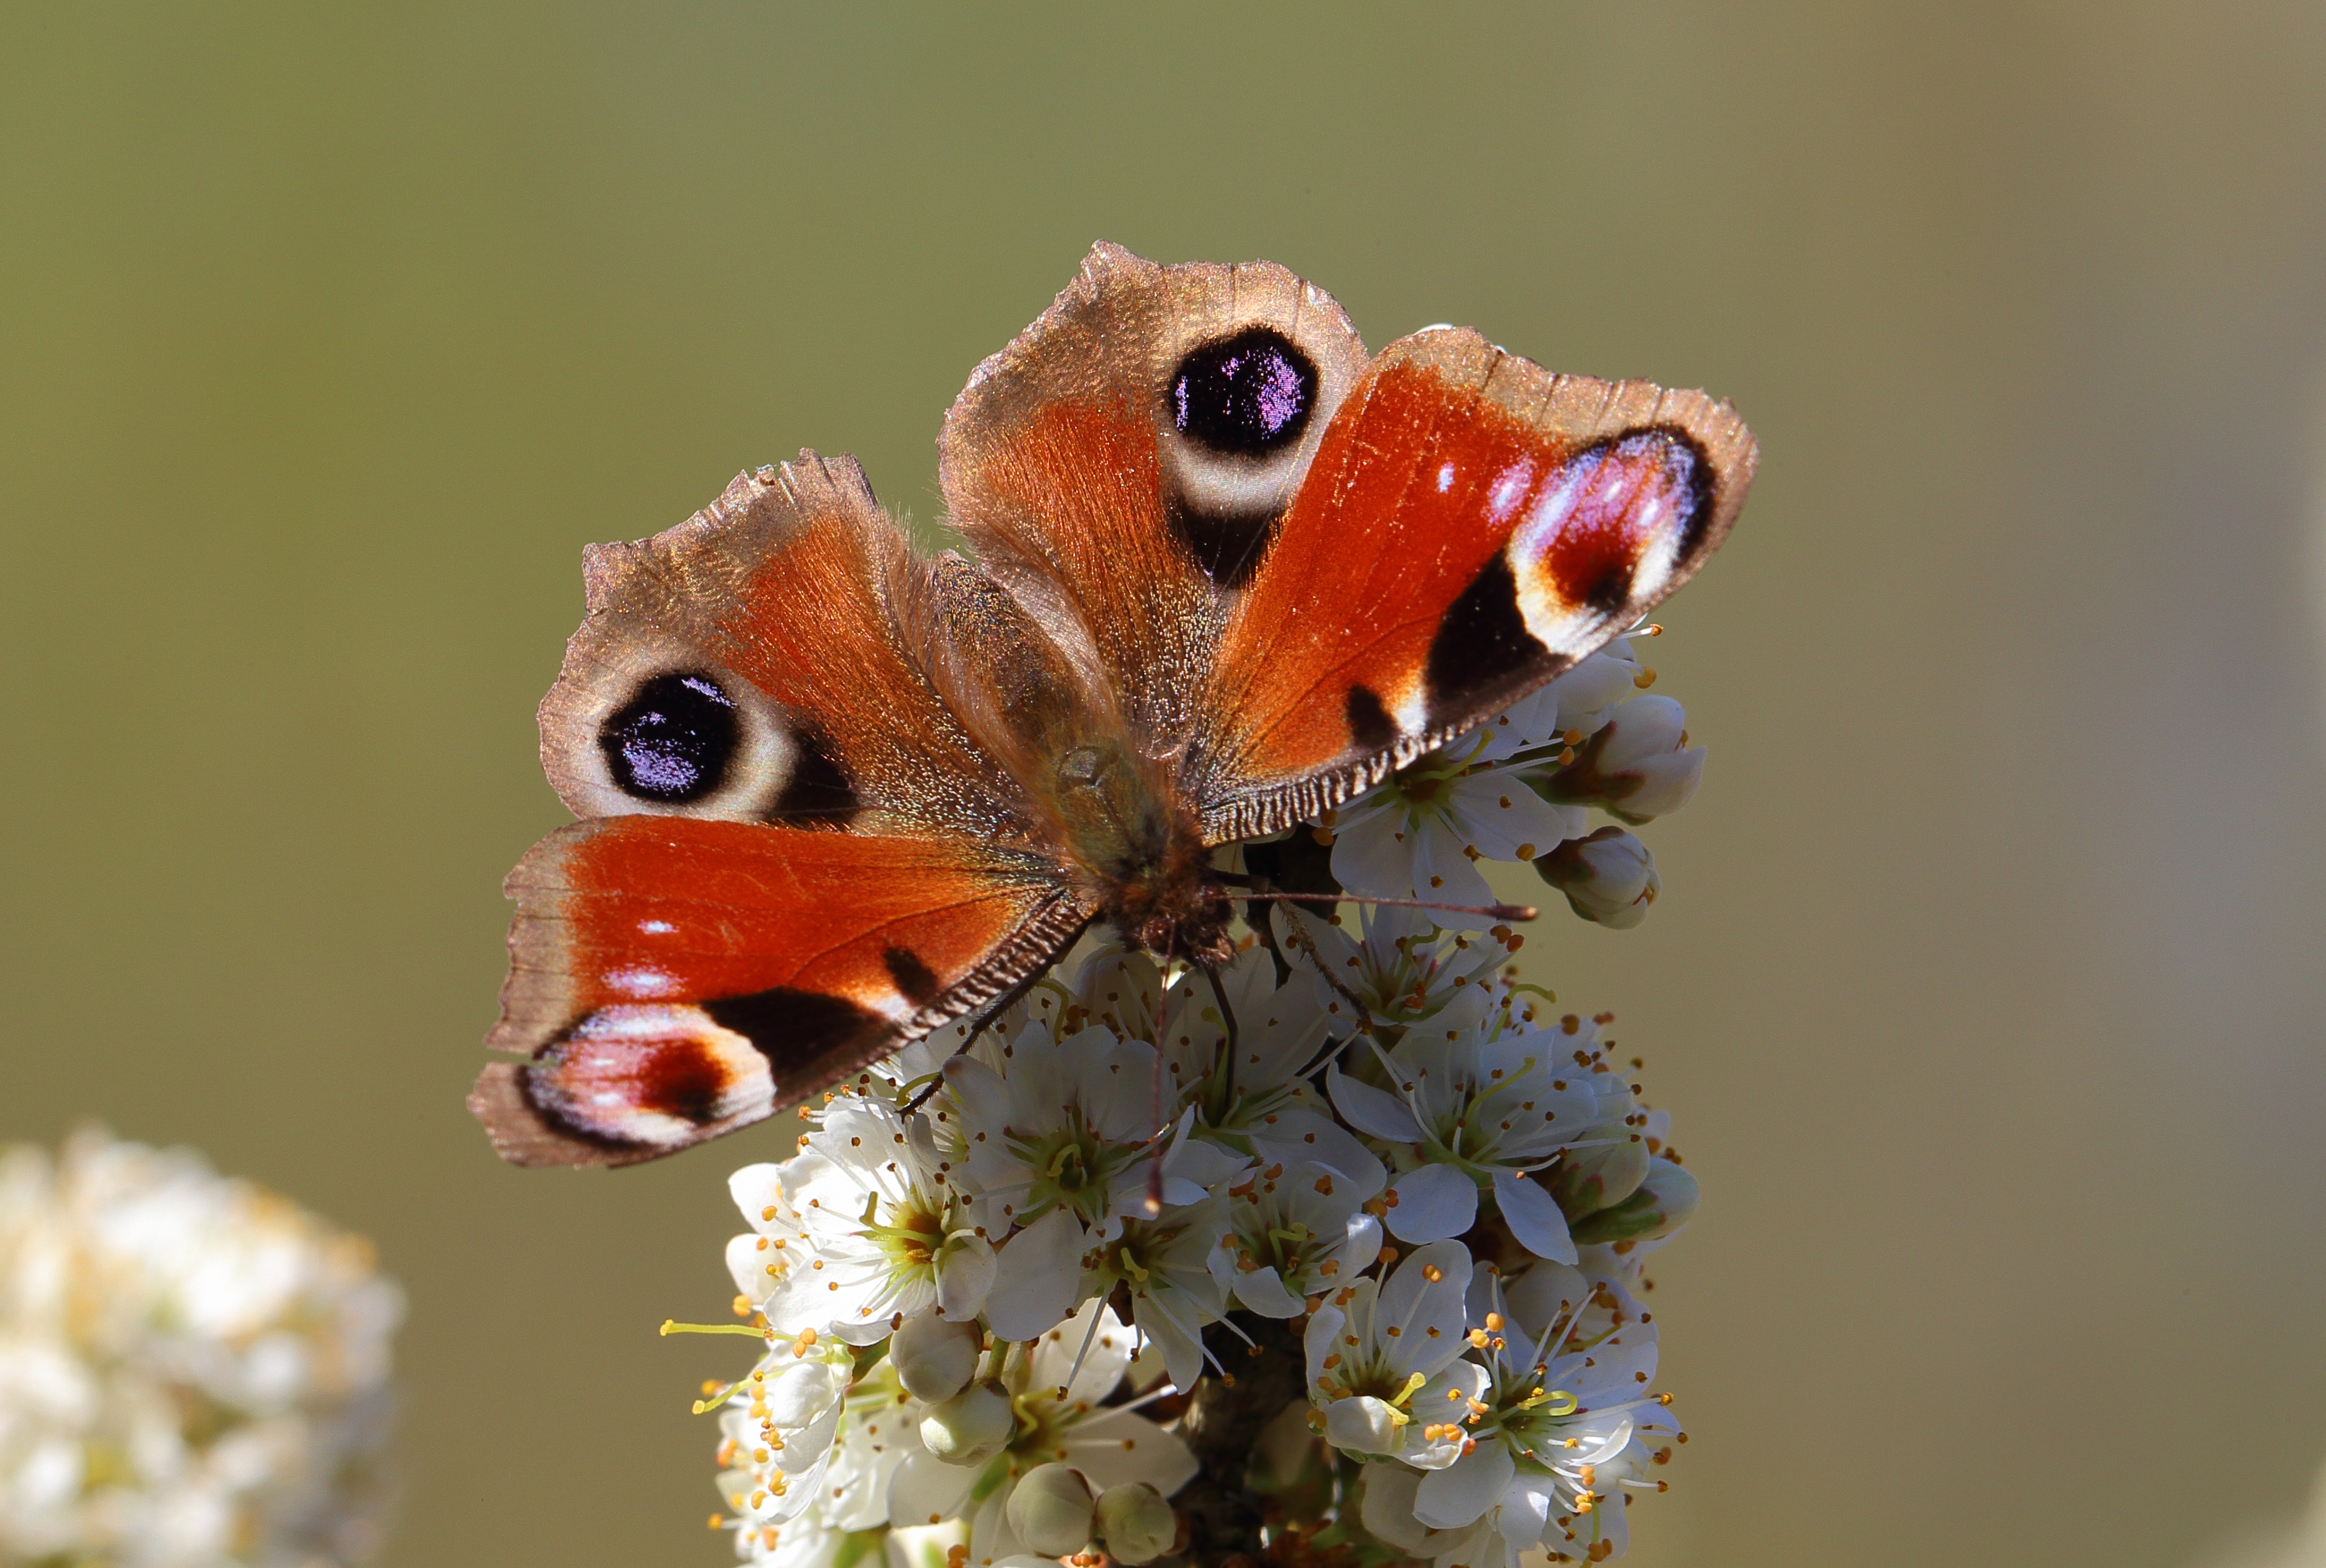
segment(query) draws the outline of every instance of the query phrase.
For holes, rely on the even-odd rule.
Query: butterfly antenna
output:
[[[1507,921],[1531,921],[1539,917],[1537,906],[1498,903],[1486,905],[1472,905],[1411,899],[1380,897],[1345,892],[1326,894],[1271,891],[1242,894],[1244,902],[1283,902],[1335,905],[1344,902],[1391,907],[1404,907],[1469,914]]]

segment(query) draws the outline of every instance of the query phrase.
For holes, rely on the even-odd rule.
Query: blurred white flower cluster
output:
[[[1642,1266],[1695,1211],[1696,1183],[1598,1019],[1565,1013],[1512,961],[1521,938],[1490,917],[1330,902],[1332,881],[1373,895],[1492,903],[1478,858],[1532,859],[1587,919],[1633,924],[1656,886],[1647,853],[1622,828],[1587,829],[1593,804],[1637,822],[1685,802],[1701,772],[1674,702],[1638,695],[1650,679],[1621,643],[1510,713],[1408,768],[1297,841],[1313,881],[1332,845],[1324,905],[1246,905],[1254,920],[1237,959],[1214,977],[1117,946],[1085,947],[987,1025],[955,1024],[803,1110],[796,1154],[737,1172],[730,1189],[751,1229],[729,1245],[738,1332],[763,1340],[758,1364],[697,1407],[720,1413],[722,1515],[746,1560],[793,1568],[1024,1568],[1033,1564],[1434,1562],[1440,1568],[1512,1568],[1522,1553],[1601,1563],[1623,1553],[1632,1500],[1654,1490],[1681,1434],[1656,1379],[1657,1338]]]
[[[370,1246],[252,1183],[223,1179],[190,1151],[159,1152],[89,1128],[73,1136],[54,1160],[36,1146],[0,1149],[0,1564],[94,1568],[325,1568],[369,1556],[379,1526],[390,1339],[404,1309],[398,1287],[377,1273]]]

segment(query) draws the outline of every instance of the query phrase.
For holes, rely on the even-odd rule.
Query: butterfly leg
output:
[[[1225,1037],[1225,1060],[1223,1077],[1222,1105],[1231,1105],[1233,1099],[1235,1061],[1238,1041],[1238,1027],[1234,1013],[1226,995],[1216,968],[1207,964],[1201,967],[1220,1009]]]

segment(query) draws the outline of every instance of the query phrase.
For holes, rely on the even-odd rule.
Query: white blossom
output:
[[[1244,1307],[1267,1317],[1290,1318],[1304,1311],[1304,1298],[1329,1292],[1354,1280],[1374,1262],[1382,1246],[1380,1220],[1363,1208],[1371,1192],[1330,1166],[1315,1161],[1291,1164],[1279,1163],[1247,1175],[1228,1195],[1228,1227],[1210,1249],[1208,1262],[1213,1276]]]
[[[1391,1456],[1424,1469],[1441,1469],[1458,1459],[1464,1438],[1459,1421],[1485,1380],[1484,1369],[1464,1359],[1466,1298],[1473,1262],[1460,1243],[1448,1240],[1417,1248],[1382,1283],[1370,1276],[1341,1289],[1312,1313],[1303,1338],[1311,1401],[1323,1412],[1326,1441],[1346,1452]]]
[[[377,1274],[369,1246],[252,1183],[221,1178],[191,1151],[159,1152],[90,1129],[73,1136],[55,1160],[30,1146],[0,1151],[0,1562],[175,1568],[314,1568],[368,1558],[377,1543],[390,1338],[403,1313],[399,1290]]]
[[[970,1204],[944,1167],[926,1118],[906,1117],[887,1100],[843,1095],[825,1109],[822,1126],[783,1168],[783,1180],[811,1253],[805,1266],[788,1268],[764,1306],[770,1322],[786,1330],[823,1326],[856,1344],[878,1343],[907,1317],[931,1308],[954,1322],[976,1318],[995,1279],[995,1253]]]
[[[1385,1080],[1379,1087],[1333,1069],[1326,1081],[1335,1104],[1354,1127],[1395,1146],[1400,1168],[1384,1196],[1383,1223],[1400,1240],[1424,1242],[1462,1235],[1475,1223],[1483,1186],[1515,1239],[1537,1256],[1572,1262],[1576,1255],[1566,1220],[1551,1192],[1531,1175],[1549,1165],[1589,1127],[1597,1105],[1585,1072],[1558,1059],[1565,1036],[1557,1032],[1497,1031],[1502,1014],[1466,1027],[1418,1026],[1390,1051],[1375,1050]]]

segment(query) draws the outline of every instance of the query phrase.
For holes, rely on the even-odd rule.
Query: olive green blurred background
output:
[[[1693,1434],[1669,1495],[1633,1511],[1642,1565],[2188,1563],[2295,1504],[2326,1448],[2321,669],[2326,454],[2326,14],[2313,5],[1269,7],[808,10],[701,5],[15,5],[0,12],[0,1136],[52,1139],[84,1114],[149,1141],[186,1141],[372,1235],[411,1292],[397,1564],[712,1564],[711,1429],[685,1403],[733,1355],[653,1329],[724,1310],[725,1173],[781,1134],[609,1177],[504,1169],[461,1108],[502,970],[500,875],[563,812],[539,776],[531,713],[580,611],[579,547],[675,523],[743,468],[810,446],[858,452],[890,506],[935,517],[934,433],[969,368],[1033,317],[1102,236],[1162,259],[1275,257],[1335,292],[1371,343],[1450,319],[1559,368],[1707,386],[1738,403],[1763,442],[1761,479],[1733,543],[1671,608],[1653,657],[1713,757],[1697,803],[1651,830],[1667,895],[1633,933],[1547,919],[1528,951],[1568,1002],[1614,1009],[1707,1192],[1700,1220],[1657,1270],[1668,1372]]]

